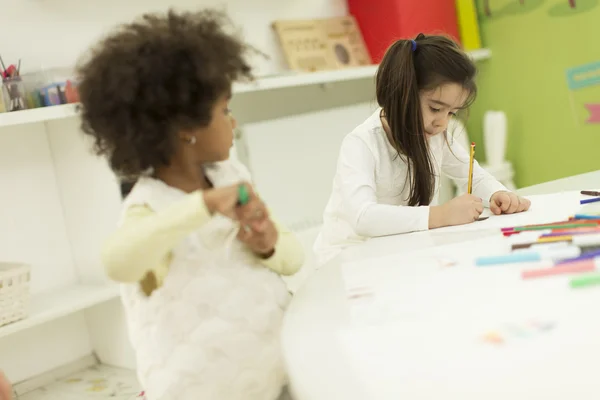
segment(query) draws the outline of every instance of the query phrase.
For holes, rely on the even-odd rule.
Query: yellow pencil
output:
[[[475,156],[475,143],[473,142],[471,143],[470,156],[469,167],[468,188],[468,194],[472,194],[473,178],[474,154]]]

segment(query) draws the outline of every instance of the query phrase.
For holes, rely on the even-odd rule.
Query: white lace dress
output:
[[[162,285],[147,298],[138,285],[122,285],[122,297],[128,321],[130,338],[136,352],[138,376],[148,400],[276,400],[286,382],[280,346],[280,332],[283,315],[290,298],[285,285],[279,275],[263,266],[236,240],[226,240],[237,228],[233,222],[223,217],[216,217],[188,237],[174,250],[169,272]],[[157,212],[183,197],[184,193],[152,178],[141,178],[125,201],[125,209],[133,205],[146,205]],[[249,179],[247,171],[237,163],[227,161],[206,171],[214,186],[222,186]]]

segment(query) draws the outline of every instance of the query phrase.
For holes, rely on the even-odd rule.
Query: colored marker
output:
[[[596,246],[600,245],[600,234],[594,234],[571,236],[560,236],[540,237],[536,242],[513,244],[512,246],[512,250],[516,250],[523,249],[546,243],[550,243],[563,242],[570,243],[577,246]]]
[[[559,263],[565,263],[594,258],[595,257],[600,257],[600,250],[595,250],[591,251],[587,251],[583,252],[583,251],[578,255],[574,257],[569,258],[565,258],[561,260],[559,260]]]
[[[475,261],[475,266],[491,266],[505,264],[510,264],[526,262],[536,262],[546,260],[551,260],[555,262],[567,259],[575,259],[581,255],[581,248],[574,246],[557,247],[553,247],[537,250],[539,251],[520,251],[498,256],[479,257]]]
[[[249,202],[249,194],[245,184],[240,184],[238,187],[238,200],[237,202],[238,206],[245,205]]]
[[[580,277],[572,278],[569,285],[573,288],[581,288],[596,285],[600,285],[600,273],[591,274],[584,276]]]
[[[595,197],[595,198],[580,200],[580,204],[587,204],[591,203],[598,202],[600,201],[600,197]]]
[[[596,257],[592,259],[584,260],[552,266],[545,266],[541,268],[523,271],[521,274],[523,279],[528,279],[537,278],[567,274],[589,272],[600,270],[600,257]]]
[[[549,229],[553,230],[564,229],[585,228],[586,227],[590,228],[599,227],[600,223],[600,220],[588,221],[590,220],[571,220],[573,221],[562,222],[558,222],[547,224],[534,225],[514,227],[512,228],[503,228],[502,233],[505,235],[513,234],[515,232],[545,230]]]
[[[557,229],[561,228],[553,228],[557,226],[562,227],[574,225],[592,224],[599,225],[600,222],[595,220],[589,221],[577,220],[579,221],[569,220],[564,221],[539,224],[535,224],[520,226],[501,228],[501,232],[519,231],[526,230],[533,230],[524,228],[536,228]]]
[[[575,220],[600,220],[600,216],[587,215],[583,214],[576,214],[574,217]]]
[[[543,238],[547,238],[559,236],[570,236],[579,235],[596,234],[600,233],[600,228],[576,228],[574,229],[556,230],[544,233],[538,237]]]
[[[584,190],[580,192],[582,195],[595,196],[600,196],[600,192],[598,191],[588,191]]]
[[[509,237],[510,244],[518,244],[527,243],[535,241],[540,238],[541,235],[546,234],[552,233],[552,230],[545,230],[541,231],[533,231],[523,232],[518,235]]]
[[[523,227],[519,227],[515,228],[515,231],[529,231],[533,230],[558,229],[574,228],[591,227],[598,227],[598,223],[573,223],[571,224],[567,224],[547,225],[539,226]]]

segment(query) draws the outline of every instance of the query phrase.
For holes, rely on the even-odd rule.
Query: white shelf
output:
[[[0,113],[0,127],[42,122],[73,117],[77,115],[76,109],[77,105],[75,104],[67,104],[63,105],[53,106],[20,111],[4,113]]]
[[[367,79],[373,79],[377,69],[377,65],[366,66],[347,69],[309,73],[292,73],[276,76],[259,78],[251,83],[238,83],[234,85],[234,94],[240,94],[296,87],[334,83]],[[76,117],[76,103],[8,113],[0,113],[0,128],[10,126]],[[469,52],[474,62],[491,58],[491,52],[488,48]]]
[[[119,296],[119,287],[113,284],[109,285],[76,284],[65,288],[61,288],[50,292],[32,296],[29,312],[29,316],[25,319],[17,322],[0,327],[0,338],[31,328],[56,319],[60,318],[105,302]]]
[[[254,82],[234,85],[234,93],[238,94],[295,87],[342,82],[355,80],[368,79],[373,79],[379,65],[370,65],[367,66],[338,70],[309,73],[291,73],[284,75],[269,77],[265,77],[258,79]],[[474,61],[479,61],[491,58],[491,50],[487,49],[479,49],[468,53]]]

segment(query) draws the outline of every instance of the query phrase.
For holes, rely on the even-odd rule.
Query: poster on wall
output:
[[[578,104],[583,104],[585,110],[587,115],[585,121],[588,124],[600,124],[600,61],[590,63],[570,68],[566,72],[567,83],[569,90],[570,101],[574,116],[578,125],[581,120],[578,111],[579,109]]]

